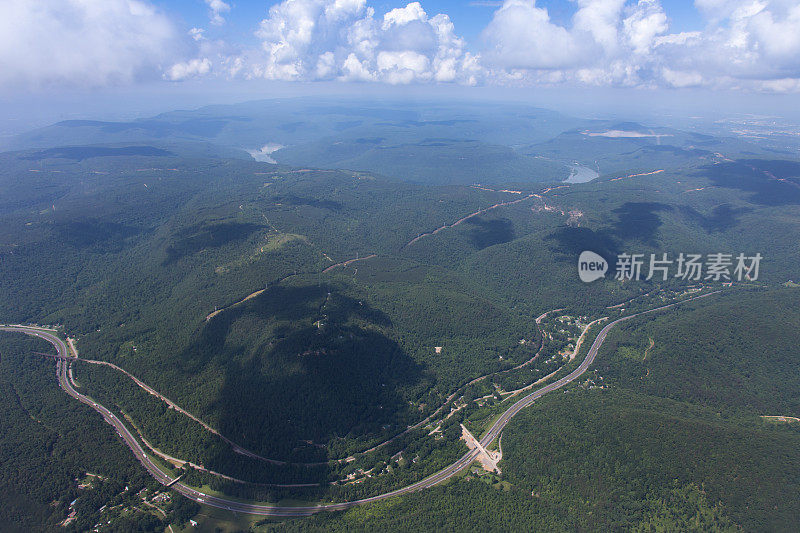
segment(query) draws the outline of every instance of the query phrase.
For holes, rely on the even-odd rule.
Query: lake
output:
[[[570,176],[564,182],[573,184],[589,182],[599,177],[599,173],[592,169],[583,165],[573,164],[572,167]]]

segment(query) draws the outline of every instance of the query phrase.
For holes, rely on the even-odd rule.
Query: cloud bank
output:
[[[308,79],[312,80],[379,81],[394,84],[430,81],[476,83],[479,70],[475,56],[464,51],[465,43],[455,33],[454,26],[447,15],[440,14],[430,17],[418,1],[391,10],[382,17],[376,17],[374,9],[366,5],[366,0],[287,0],[270,8],[267,18],[261,21],[256,35],[261,41],[261,53],[249,57],[252,66],[247,74],[254,77],[284,80]]]
[[[0,86],[25,88],[46,86],[123,84],[147,77],[158,77],[158,72],[178,55],[183,47],[182,38],[171,21],[147,2],[135,0],[37,0],[35,1],[3,2],[3,15],[0,19]]]
[[[516,80],[533,83],[573,82],[591,85],[688,87],[692,86],[731,87],[773,90],[791,90],[797,86],[800,75],[800,2],[793,0],[697,0],[696,7],[707,18],[704,31],[685,33],[670,33],[668,15],[657,0],[639,0],[633,3],[622,0],[577,0],[578,7],[569,26],[559,26],[550,20],[547,10],[536,6],[534,0],[506,0],[483,32],[486,46],[481,58],[482,64]]]
[[[209,9],[209,13],[210,23],[214,25],[221,25],[225,23],[225,18],[221,15],[231,10],[231,6],[222,0],[204,0]]]
[[[207,39],[212,29],[180,27],[146,0],[43,0],[11,3],[0,23],[0,86],[34,86],[77,83],[98,85],[131,82],[152,76],[174,81],[206,76],[295,81],[334,80],[396,84],[427,83],[487,84],[524,86],[570,84],[598,86],[738,88],[763,91],[800,92],[800,0],[694,0],[704,29],[681,33],[671,32],[669,15],[658,0],[574,0],[575,10],[568,22],[559,24],[534,0],[510,0],[478,3],[496,7],[478,42],[466,43],[446,13],[430,14],[419,1],[397,6],[380,16],[366,0],[285,0],[271,5],[261,20],[252,22],[258,47]],[[205,0],[211,27],[222,25],[233,5],[222,0]]]

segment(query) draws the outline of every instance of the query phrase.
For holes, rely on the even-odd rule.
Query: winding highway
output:
[[[443,483],[473,463],[479,453],[478,446],[466,453],[451,465],[417,482],[393,491],[362,499],[338,503],[323,503],[307,506],[288,506],[252,503],[206,494],[182,483],[160,469],[145,452],[137,440],[117,416],[91,398],[75,390],[69,370],[74,358],[70,357],[66,344],[55,332],[24,326],[0,326],[0,331],[20,332],[41,338],[51,343],[57,349],[57,375],[60,387],[69,395],[100,413],[108,423],[112,425],[139,461],[156,480],[198,503],[232,511],[263,516],[292,517],[308,516],[317,512],[343,510],[354,506],[377,501],[421,490]],[[494,423],[480,440],[482,446],[487,447],[497,438],[511,419],[522,410],[546,394],[559,389],[575,380],[585,373],[594,361],[610,330],[619,323],[643,315],[716,294],[721,291],[715,291],[623,317],[608,323],[596,337],[585,358],[578,367],[566,376],[531,393],[512,404]]]

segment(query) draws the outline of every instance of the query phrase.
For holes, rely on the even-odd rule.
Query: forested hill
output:
[[[797,344],[800,309],[798,287],[746,295],[736,293],[704,299],[681,309],[632,320],[611,334],[594,367],[578,387],[565,394],[546,396],[513,420],[503,436],[503,478],[470,475],[433,490],[334,515],[319,515],[305,521],[265,523],[264,531],[304,531],[329,530],[404,531],[410,528],[456,530],[469,523],[496,530],[582,531],[795,531],[800,515],[797,498],[800,457],[800,424],[773,421],[762,415],[797,414],[800,385]]]
[[[390,483],[382,478],[337,492],[327,484],[338,476],[388,467],[397,451],[379,450],[351,469],[325,461],[346,458],[391,438],[434,412],[454,392],[477,377],[509,369],[534,357],[540,338],[534,318],[553,308],[575,317],[601,317],[613,306],[662,288],[684,291],[684,280],[618,281],[612,275],[589,285],[578,280],[575,263],[581,250],[592,250],[613,260],[620,253],[762,254],[761,276],[753,286],[770,289],[800,278],[796,258],[800,252],[800,197],[797,193],[798,166],[792,161],[680,153],[681,167],[645,166],[645,160],[586,184],[520,182],[499,184],[407,181],[366,171],[292,167],[221,155],[208,147],[169,142],[38,148],[0,156],[0,322],[59,324],[76,339],[82,357],[118,364],[245,448],[276,461],[323,463],[316,469],[257,467],[193,426],[165,422],[175,413],[114,372],[76,365],[79,380],[171,454],[212,463],[227,475],[249,476],[263,483],[314,482],[325,488],[298,494],[308,498],[338,498],[369,494],[446,464],[462,450],[457,435],[439,439],[422,429],[399,444],[416,447]],[[690,480],[668,493],[653,493],[654,499],[686,498],[709,506],[710,517],[729,515],[713,508],[722,497],[701,501],[702,480]],[[635,392],[678,402],[693,400],[654,390]],[[263,497],[299,497],[289,490]],[[744,408],[764,399],[755,393]]]
[[[728,182],[719,173],[732,164],[699,161],[690,169],[557,187],[534,186],[513,192],[490,187],[416,185],[361,172],[299,169],[237,159],[211,159],[149,146],[112,147],[35,151],[3,154],[0,242],[3,298],[0,311],[6,322],[62,323],[92,358],[114,361],[263,453],[287,454],[296,439],[317,442],[348,433],[351,423],[343,419],[329,427],[313,418],[315,401],[357,414],[367,405],[383,405],[382,414],[367,414],[359,435],[367,436],[380,427],[405,427],[425,405],[434,405],[471,377],[507,367],[531,355],[518,341],[534,336],[532,318],[549,309],[570,306],[586,315],[653,289],[653,283],[620,283],[611,279],[586,286],[574,274],[576,256],[586,248],[611,256],[623,252],[763,252],[762,279],[770,284],[797,278],[797,199],[758,169],[791,173],[791,168],[750,160],[735,167],[741,178]],[[257,405],[282,405],[291,410],[279,416],[296,421],[286,443],[264,438],[266,410],[246,401],[252,389],[273,391]],[[345,409],[338,395],[316,397],[310,392],[334,368],[343,375],[335,390],[365,390],[364,397]],[[291,395],[293,379],[310,380],[308,394]],[[384,357],[362,362],[372,352]]]

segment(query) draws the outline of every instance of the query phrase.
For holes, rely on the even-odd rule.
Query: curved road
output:
[[[156,480],[198,503],[232,511],[265,516],[300,517],[323,511],[343,510],[358,505],[378,501],[435,486],[449,479],[473,463],[480,452],[477,447],[465,454],[454,463],[424,479],[403,488],[371,497],[347,502],[322,504],[310,506],[288,506],[247,503],[241,501],[206,494],[182,483],[161,470],[150,458],[124,424],[112,412],[89,397],[75,390],[69,376],[70,359],[66,344],[54,333],[24,326],[0,326],[0,331],[15,331],[42,338],[55,346],[58,352],[57,372],[59,384],[69,395],[96,410],[113,426],[137,458]],[[682,303],[706,297],[720,292],[716,291],[619,318],[607,324],[596,337],[585,358],[578,367],[566,376],[527,395],[516,402],[499,417],[479,442],[485,447],[496,439],[511,419],[523,409],[546,394],[563,387],[584,374],[593,362],[610,330],[619,323],[646,314],[669,308]]]

